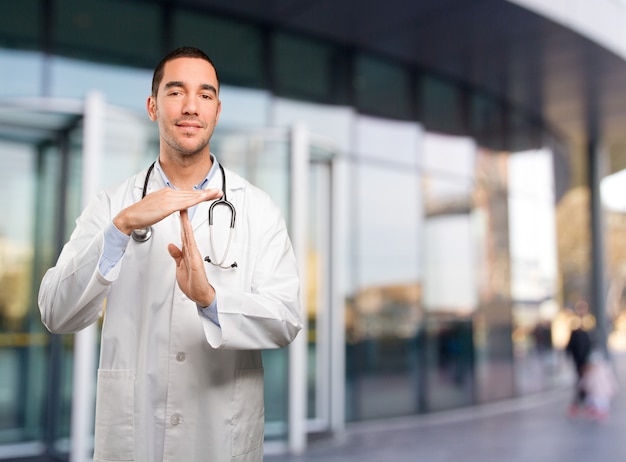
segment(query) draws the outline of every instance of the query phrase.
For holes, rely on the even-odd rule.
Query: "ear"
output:
[[[156,121],[156,100],[154,96],[149,96],[146,103],[147,111],[150,118],[153,122]]]
[[[218,122],[220,114],[221,114],[221,100],[218,100],[217,110],[216,115],[216,123]]]

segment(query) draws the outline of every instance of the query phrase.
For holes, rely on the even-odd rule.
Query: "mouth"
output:
[[[194,123],[177,123],[176,125],[181,128],[188,129],[200,129],[201,127],[201,125]]]
[[[202,128],[202,124],[201,123],[197,121],[185,120],[180,120],[175,122],[175,125],[180,128],[193,130],[197,130]]]

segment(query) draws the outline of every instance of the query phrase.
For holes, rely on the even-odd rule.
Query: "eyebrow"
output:
[[[166,83],[164,87],[165,87],[166,90],[175,87],[184,87],[184,83],[181,81],[171,81]],[[213,85],[207,84],[203,84],[199,87],[203,90],[209,91],[216,95],[218,94],[217,90]]]

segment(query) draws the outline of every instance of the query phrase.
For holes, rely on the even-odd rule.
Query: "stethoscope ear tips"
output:
[[[206,256],[203,260],[214,265],[215,266],[226,269],[229,268],[237,268],[238,266],[237,262],[233,262],[230,266],[220,265],[217,264],[212,262],[209,256]]]

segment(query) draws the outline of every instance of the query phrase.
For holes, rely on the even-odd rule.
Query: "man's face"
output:
[[[208,148],[209,142],[220,114],[221,106],[218,96],[218,82],[215,70],[209,62],[198,58],[177,58],[165,64],[163,78],[159,85],[157,97],[149,96],[147,103],[147,107],[150,118],[158,123],[161,142],[161,152],[166,151],[186,157],[201,153]]]

